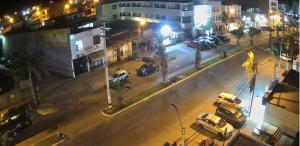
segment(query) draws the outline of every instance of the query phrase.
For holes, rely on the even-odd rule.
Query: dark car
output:
[[[243,111],[236,107],[226,104],[219,104],[217,107],[216,112],[215,114],[224,119],[231,124],[236,128],[240,128],[244,126],[247,120],[247,116],[245,115]]]
[[[23,129],[32,124],[30,112],[30,107],[27,105],[29,104],[20,104],[0,111],[0,132],[8,132],[9,134],[9,136],[16,136],[18,132],[19,132]]]
[[[197,46],[198,41],[197,43],[197,41],[187,40],[189,41],[185,41],[186,46],[192,48],[196,48]]]
[[[151,63],[146,63],[141,66],[141,67],[137,69],[137,76],[143,76],[141,77],[147,76],[158,71],[159,71],[159,66],[153,62],[149,62]]]
[[[231,41],[230,40],[230,38],[228,36],[222,35],[218,35],[217,37],[221,40],[225,42]]]

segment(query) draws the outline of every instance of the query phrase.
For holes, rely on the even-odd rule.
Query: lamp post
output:
[[[185,146],[185,128],[183,126],[180,114],[178,110],[178,109],[175,104],[170,104],[171,107],[174,108],[177,114],[180,124],[181,128],[182,142],[182,146]]]
[[[106,87],[107,95],[108,103],[108,107],[111,111],[112,107],[112,102],[110,92],[109,80],[108,73],[108,61],[107,57],[106,42],[106,30],[107,32],[108,28],[106,28],[105,24],[107,23],[103,22],[103,26],[104,27],[100,28],[100,33],[103,32],[103,35],[101,36],[102,38],[103,46],[105,58],[104,64],[105,66],[105,71]]]
[[[143,31],[142,28],[146,23],[146,21],[145,20],[141,20],[140,22],[139,20],[138,33],[138,42],[137,55],[137,59],[140,60],[141,59],[140,56],[141,43],[142,31]]]

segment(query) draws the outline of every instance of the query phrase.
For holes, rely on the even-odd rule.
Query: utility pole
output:
[[[107,92],[108,106],[109,109],[112,109],[112,102],[110,92],[109,80],[108,73],[108,62],[107,55],[106,40],[106,31],[110,30],[105,26],[106,22],[103,22],[103,27],[100,27],[100,34],[102,31],[103,35],[101,37],[102,39],[104,52],[105,58],[104,64],[105,68],[105,72],[106,88]]]
[[[178,109],[175,104],[170,104],[171,107],[174,108],[177,114],[178,118],[180,122],[181,129],[182,141],[182,146],[185,146],[185,128],[183,126],[180,114],[178,110]]]

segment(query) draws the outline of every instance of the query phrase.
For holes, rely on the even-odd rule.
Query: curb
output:
[[[116,112],[113,114],[107,114],[102,110],[101,109],[101,114],[106,117],[113,117],[125,111],[126,111],[140,103],[146,101],[154,96],[155,96],[177,85],[184,81],[185,81],[191,78],[208,69],[222,62],[229,60],[229,59],[234,57],[244,52],[254,48],[255,47],[262,44],[263,43],[260,43],[253,46],[248,47],[238,52],[234,53],[234,54],[216,62],[198,71],[183,79],[176,82],[169,86],[162,89],[161,90],[154,93],[132,104],[127,107],[120,110],[121,111]],[[213,57],[212,59],[214,59]]]

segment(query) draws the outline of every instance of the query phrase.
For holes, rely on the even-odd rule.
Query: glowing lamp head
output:
[[[147,23],[146,22],[145,20],[141,20],[140,23],[141,26],[143,26]]]
[[[161,35],[164,36],[169,36],[171,32],[171,27],[167,25],[166,25],[162,26],[162,27],[160,31]]]
[[[70,7],[70,5],[69,4],[65,4],[64,8],[67,9],[71,8]]]
[[[231,13],[229,14],[234,14],[235,12],[235,11],[232,7],[229,12]]]

